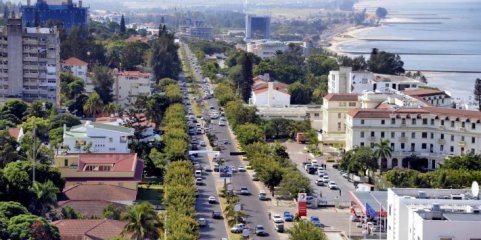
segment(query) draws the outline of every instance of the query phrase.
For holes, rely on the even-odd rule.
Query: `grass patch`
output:
[[[163,185],[139,185],[137,196],[137,200],[140,201],[147,201],[154,205],[161,205],[162,203],[163,189]]]

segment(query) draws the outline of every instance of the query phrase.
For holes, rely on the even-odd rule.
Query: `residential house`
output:
[[[72,57],[65,60],[62,63],[62,67],[63,71],[71,73],[72,75],[80,78],[85,82],[87,82],[88,65],[89,64],[75,57]]]
[[[259,107],[286,107],[290,105],[290,95],[288,91],[288,85],[286,84],[275,81],[271,81],[269,75],[265,73],[265,75],[254,78],[254,83],[252,87],[252,93],[250,101],[250,104]]]
[[[121,235],[124,228],[127,223],[122,221],[107,219],[66,219],[62,220],[56,221],[52,223],[58,228],[61,240],[107,240],[112,239]]]
[[[67,147],[67,153],[83,153],[87,152],[96,153],[129,153],[130,151],[128,147],[128,138],[134,135],[134,129],[124,127],[87,121],[81,125],[73,126],[69,131],[64,126],[63,141],[63,145]],[[89,143],[92,145],[89,149],[84,149]]]

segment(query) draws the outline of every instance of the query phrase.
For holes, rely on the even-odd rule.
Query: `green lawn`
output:
[[[163,185],[149,185],[151,186],[145,185],[139,185],[137,196],[137,201],[147,201],[154,205],[158,205],[162,204],[163,189]]]

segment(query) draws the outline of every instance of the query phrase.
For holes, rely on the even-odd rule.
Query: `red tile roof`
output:
[[[140,159],[137,159],[137,163],[133,172],[134,173],[133,177],[110,177],[107,173],[109,172],[106,172],[105,176],[99,177],[65,177],[66,181],[79,183],[82,182],[98,181],[107,182],[128,181],[140,182],[142,180],[144,165],[144,161]]]
[[[8,132],[10,136],[11,137],[15,139],[16,140],[18,139],[20,132],[20,128],[8,128]]]
[[[151,74],[149,73],[145,73],[138,71],[123,71],[118,73],[119,76],[132,77],[141,77],[150,78]]]
[[[100,153],[88,153],[84,154],[79,154],[79,171],[83,171],[85,164],[100,164],[113,165],[109,172],[129,172],[134,171],[137,164],[137,154],[133,153],[121,154],[123,153],[114,153],[110,154]]]
[[[120,235],[126,223],[121,221],[105,219],[100,220],[94,219],[66,219],[62,220],[56,221],[52,223],[59,229],[59,232],[62,240],[73,240],[92,239],[99,240],[103,239],[107,240],[119,235]]]
[[[416,97],[414,96],[420,97],[433,96],[440,95],[444,95],[448,96],[444,91],[436,89],[420,88],[416,89],[405,90],[404,93],[405,94],[409,96]]]
[[[68,59],[63,61],[63,65],[66,66],[85,66],[89,64],[75,57],[72,57]]]
[[[260,93],[264,92],[268,90],[268,82],[263,81],[261,80],[257,80],[259,81],[255,81],[252,87],[252,90],[256,93]],[[289,85],[279,82],[275,81],[271,83],[273,83],[273,89],[288,94],[288,91]]]
[[[105,184],[80,184],[64,189],[64,190],[60,199],[65,200],[80,200],[85,201],[89,200],[108,201],[135,201],[137,194],[137,190],[116,186]]]
[[[355,93],[332,93],[325,96],[323,97],[328,101],[358,101],[359,94]]]
[[[60,210],[68,206],[72,208],[76,211],[80,213],[87,218],[103,218],[103,211],[108,205],[112,204],[116,207],[121,209],[125,209],[126,205],[114,202],[99,200],[68,200],[64,201],[58,201],[58,209]]]
[[[146,43],[148,42],[148,38],[140,35],[132,35],[125,41],[130,42],[135,42],[140,41]]]

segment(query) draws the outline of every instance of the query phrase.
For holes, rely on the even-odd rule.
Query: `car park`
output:
[[[275,224],[276,223],[282,223],[284,222],[283,218],[279,215],[278,214],[274,214],[272,217],[272,218]]]
[[[288,222],[292,222],[294,220],[294,216],[290,213],[291,212],[285,211],[283,215],[284,217],[284,221]]]

